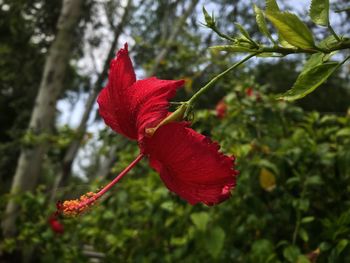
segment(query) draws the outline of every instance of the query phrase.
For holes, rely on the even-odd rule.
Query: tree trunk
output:
[[[51,194],[51,200],[54,200],[57,190],[61,185],[65,185],[71,173],[72,167],[73,162],[77,154],[80,147],[81,141],[86,131],[87,125],[89,118],[97,97],[99,93],[102,88],[103,83],[108,76],[108,71],[110,64],[111,59],[113,58],[118,41],[128,20],[130,9],[132,6],[132,0],[129,0],[126,6],[122,17],[118,25],[115,30],[113,42],[112,42],[106,59],[103,68],[102,72],[100,73],[88,98],[85,106],[83,115],[76,131],[79,136],[70,143],[67,149],[62,163],[62,167],[60,175],[56,178]]]
[[[82,7],[82,0],[64,0],[57,26],[57,33],[47,55],[42,78],[29,124],[28,131],[36,136],[44,134],[50,134],[55,119],[56,105],[59,96],[62,92],[64,88],[63,83],[71,54],[72,48],[74,30],[79,20]],[[36,186],[39,176],[41,167],[47,148],[47,143],[44,142],[34,146],[23,148],[20,155],[10,191],[11,196],[28,191],[32,191]],[[15,226],[19,205],[13,200],[9,200],[6,208],[5,217],[2,223],[3,231],[6,238],[14,235],[16,230]]]

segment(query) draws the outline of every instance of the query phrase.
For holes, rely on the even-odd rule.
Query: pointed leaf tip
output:
[[[313,91],[328,79],[329,76],[339,67],[340,63],[336,62],[327,62],[329,63],[320,64],[308,69],[300,74],[292,88],[282,95],[277,98],[282,99],[290,101],[300,99],[304,97]]]
[[[329,22],[329,0],[313,0],[311,1],[310,12],[310,16],[312,21],[316,24],[322,26],[328,26]]]
[[[307,26],[299,19],[299,17],[294,14],[287,12],[266,12],[266,16],[277,29],[279,33],[283,38],[285,40],[290,44],[296,47],[307,49],[311,49],[315,47],[313,36],[311,32]]]
[[[274,41],[267,27],[266,20],[263,12],[259,7],[254,4],[254,10],[256,17],[256,21],[259,29],[261,33],[265,35],[267,37],[274,43]]]
[[[266,8],[266,12],[279,12],[280,10],[278,5],[276,1],[277,0],[266,0],[265,4]]]
[[[211,27],[215,26],[215,22],[212,16],[211,17],[203,5],[202,9],[206,24],[207,27]]]

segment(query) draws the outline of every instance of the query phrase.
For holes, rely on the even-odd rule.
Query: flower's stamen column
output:
[[[128,173],[144,156],[141,152],[133,162],[128,165],[125,169],[108,184],[99,191],[100,192],[94,193],[90,192],[82,196],[78,199],[61,202],[58,205],[58,211],[66,215],[77,215],[83,212],[92,205],[101,197],[108,191]]]

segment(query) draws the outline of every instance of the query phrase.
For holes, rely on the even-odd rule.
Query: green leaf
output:
[[[264,239],[259,239],[253,242],[251,250],[249,253],[249,256],[250,260],[248,261],[247,259],[247,262],[277,262],[272,259],[276,257],[276,255],[274,251],[274,246],[270,240]]]
[[[314,221],[315,218],[312,216],[308,216],[310,217],[304,217],[301,221],[302,224],[310,223],[310,222]]]
[[[348,244],[349,243],[347,239],[343,239],[339,241],[336,247],[336,250],[338,255],[345,249]]]
[[[268,12],[272,11],[270,12],[279,12],[280,10],[276,1],[277,0],[266,0],[266,11]]]
[[[339,43],[339,42],[335,37],[334,35],[331,35],[329,36],[323,40],[318,44],[319,47],[325,49],[329,49],[333,47]]]
[[[163,202],[160,206],[161,208],[167,211],[171,211],[170,212],[174,210],[174,203],[171,201],[165,201],[167,202]]]
[[[170,244],[176,246],[184,246],[188,241],[188,237],[186,236],[182,236],[184,237],[172,237],[170,240]]]
[[[293,263],[297,261],[298,256],[300,255],[300,251],[299,248],[293,245],[291,245],[287,247],[283,250],[283,255],[288,261]]]
[[[324,82],[325,82],[330,75],[339,67],[340,63],[336,62],[328,62],[311,68],[311,69],[302,72],[298,77],[295,83],[292,88],[278,98],[290,101],[295,100],[302,98],[313,91],[318,87]]]
[[[304,65],[302,72],[307,71],[313,68],[318,65],[322,64],[323,63],[323,59],[324,55],[323,53],[316,53],[312,55],[311,55]]]
[[[311,176],[306,178],[305,183],[307,185],[319,185],[323,184],[323,180],[322,179],[319,175],[314,175],[316,176]]]
[[[302,211],[307,211],[309,209],[310,205],[310,201],[307,199],[300,199],[298,203],[298,209],[300,209]]]
[[[313,0],[311,1],[310,14],[311,20],[316,24],[322,26],[328,26],[329,22],[329,0]]]
[[[294,185],[299,183],[300,182],[300,178],[296,177],[292,177],[290,178],[286,181],[286,185]]]
[[[209,14],[205,8],[204,5],[202,9],[206,24],[206,26],[210,28],[210,27],[214,27],[215,25],[215,21],[213,17],[209,15]]]
[[[261,159],[257,161],[254,161],[254,164],[260,166],[258,167],[263,167],[267,168],[271,170],[276,174],[279,174],[279,169],[276,164],[273,164],[275,163],[268,161],[270,160],[263,159]]]
[[[194,224],[199,230],[204,231],[205,231],[206,228],[209,221],[209,217],[208,213],[204,212],[198,212],[200,213],[195,213],[191,214],[191,219]]]
[[[267,27],[267,26],[264,14],[262,10],[254,4],[254,9],[256,16],[256,21],[259,29],[261,33],[268,37],[274,44],[275,42],[270,33]]]
[[[215,227],[210,230],[206,244],[207,249],[210,254],[213,258],[218,258],[222,250],[224,243],[225,238],[225,234],[224,230],[220,227]]]
[[[243,39],[245,39],[250,42],[255,44],[254,40],[250,37],[249,33],[243,28],[243,26],[238,23],[235,23],[235,25],[238,29],[242,35]]]
[[[267,17],[273,24],[277,29],[279,33],[283,38],[285,40],[290,44],[296,47],[307,49],[313,48],[315,47],[314,42],[313,36],[311,32],[305,24],[295,15],[288,12],[267,12],[266,15]]]
[[[309,238],[308,234],[304,228],[300,228],[299,231],[299,235],[304,242],[306,242],[310,239]]]
[[[327,251],[332,247],[330,243],[326,242],[322,242],[319,246],[321,252],[323,252]]]
[[[210,47],[211,50],[218,51],[236,52],[250,52],[248,53],[256,52],[256,50],[251,49],[247,47],[235,45],[222,45],[220,46],[214,46]]]
[[[287,48],[294,48],[296,47],[290,44],[290,43],[286,41],[280,33],[278,33],[278,41],[281,46]]]
[[[303,255],[299,255],[297,259],[296,263],[311,263],[311,262],[308,258],[307,256]]]
[[[301,211],[306,211],[308,210],[310,205],[310,201],[307,199],[296,199],[292,201],[292,206]]]
[[[350,128],[343,128],[339,130],[336,134],[337,137],[343,136],[347,137],[345,136],[350,136]]]

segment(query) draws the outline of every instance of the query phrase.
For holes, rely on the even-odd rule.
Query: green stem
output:
[[[333,11],[336,13],[337,13],[343,12],[350,11],[350,7],[342,9],[340,9]]]
[[[295,245],[297,240],[297,236],[300,230],[302,215],[302,211],[299,206],[298,208],[297,206],[296,217],[296,223],[292,238],[292,244]],[[307,187],[306,183],[305,185],[306,180],[305,177],[301,176],[303,175],[297,171],[298,170],[293,169],[293,173],[297,175],[298,177],[302,179],[302,182],[300,186],[301,188],[301,192],[300,196],[299,201],[304,199],[306,193]]]
[[[335,32],[330,23],[328,23],[328,28],[334,37],[335,37],[338,42],[341,42],[341,40],[337,34]]]
[[[220,79],[232,70],[236,68],[251,58],[257,55],[260,52],[256,52],[247,56],[243,59],[224,71],[218,75],[216,76],[211,80],[203,87],[199,90],[187,101],[183,104],[187,104],[187,108],[188,108],[204,93],[209,89]]]
[[[216,34],[223,38],[228,40],[232,42],[233,42],[237,41],[233,38],[227,35],[222,33],[214,26],[212,27],[210,27]]]
[[[285,56],[285,55],[294,54],[305,54],[303,53],[312,54],[321,52],[326,53],[330,53],[334,51],[341,50],[350,49],[350,40],[348,39],[342,39],[341,41],[331,48],[323,49],[317,48],[311,49],[291,48],[287,48],[279,46],[273,47],[261,47],[261,48],[257,50],[257,52],[262,53],[278,53]]]
[[[350,59],[350,55],[348,56],[342,61],[338,67],[342,66],[346,61]]]
[[[346,57],[343,61],[338,64],[335,70],[338,70],[342,65],[346,63],[346,60],[347,62],[350,58],[350,55]]]
[[[296,243],[297,236],[300,228],[301,220],[301,213],[298,209],[297,214],[296,225],[294,230],[292,240],[292,244],[295,245]]]

